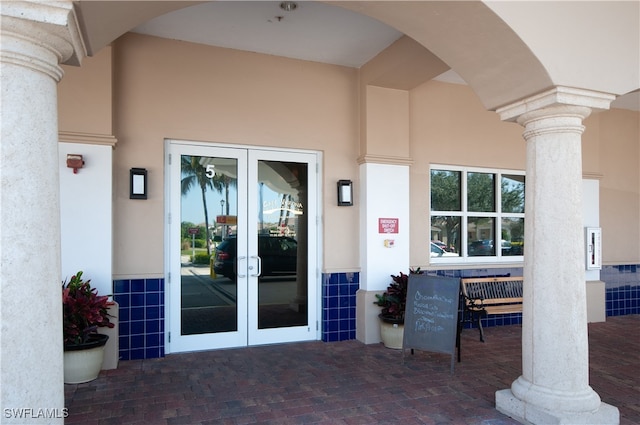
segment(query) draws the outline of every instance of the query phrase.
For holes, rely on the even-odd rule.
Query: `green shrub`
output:
[[[206,248],[206,246],[205,239],[195,239],[194,238],[193,243],[191,239],[184,239],[181,245],[182,250],[195,248]]]
[[[193,264],[207,264],[207,266],[210,262],[210,256],[205,253],[199,253],[195,255],[195,258],[192,258]]]

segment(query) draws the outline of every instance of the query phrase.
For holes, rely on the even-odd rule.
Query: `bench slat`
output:
[[[481,304],[485,306],[493,306],[507,304],[522,304],[523,300],[522,297],[516,297],[512,298],[500,298],[492,299],[476,300],[476,305]]]
[[[523,293],[523,277],[505,277],[501,278],[461,278],[461,291],[464,298],[463,312],[459,326],[460,330],[462,322],[467,320],[468,317],[477,324],[480,332],[480,340],[484,342],[483,330],[480,319],[484,314],[489,315],[518,313],[522,313]]]
[[[461,279],[461,285],[462,291],[465,296],[465,303],[467,307],[472,306],[476,308],[483,306],[488,314],[501,314],[502,311],[507,310],[515,312],[521,312],[523,280],[523,277],[506,277],[504,278],[465,278]],[[497,308],[501,304],[510,306]],[[495,311],[500,311],[500,313],[492,313]]]
[[[518,313],[522,312],[522,305],[512,304],[513,305],[490,306],[485,308],[488,314],[503,314]]]

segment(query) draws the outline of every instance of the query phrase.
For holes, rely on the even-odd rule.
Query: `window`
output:
[[[504,261],[522,261],[524,246],[524,222],[525,176],[523,171],[492,170],[462,167],[442,166],[432,166],[430,173],[431,203],[430,214],[431,258],[432,262],[477,262]]]

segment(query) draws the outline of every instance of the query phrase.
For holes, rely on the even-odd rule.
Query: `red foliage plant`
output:
[[[82,270],[75,275],[67,283],[66,279],[62,284],[63,322],[63,334],[65,346],[82,344],[88,342],[92,334],[96,334],[98,327],[106,327],[113,328],[114,324],[110,322],[109,316],[107,308],[114,303],[108,300],[108,296],[100,296],[95,288],[91,288],[90,284],[90,280],[82,281]]]
[[[380,313],[381,318],[399,323],[404,323],[408,282],[408,275],[401,272],[398,276],[391,275],[392,280],[387,289],[382,295],[376,294],[376,301],[373,303],[382,307],[381,314]]]
[[[379,317],[385,321],[392,323],[403,324],[404,322],[407,297],[408,283],[409,275],[400,272],[398,276],[391,275],[392,281],[382,295],[376,293],[376,301],[373,303],[383,308],[382,309]],[[409,274],[423,274],[420,268],[409,270]]]

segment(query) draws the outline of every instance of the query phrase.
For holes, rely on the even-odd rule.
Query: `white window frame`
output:
[[[429,252],[429,264],[470,264],[487,263],[491,264],[502,263],[520,263],[524,261],[523,255],[502,256],[501,243],[495,249],[495,256],[468,256],[468,217],[490,217],[495,219],[494,244],[497,236],[502,235],[502,218],[525,218],[525,213],[502,213],[502,196],[501,183],[503,175],[518,175],[525,176],[525,172],[521,170],[460,166],[437,164],[431,164],[429,168],[429,214],[428,218],[429,234],[429,243],[431,239],[431,225],[433,216],[453,216],[460,217],[461,225],[460,238],[461,236],[460,256],[454,257],[431,257]],[[461,172],[461,211],[431,211],[431,174],[432,170]],[[467,174],[474,173],[494,174],[495,212],[469,212],[467,206]]]

